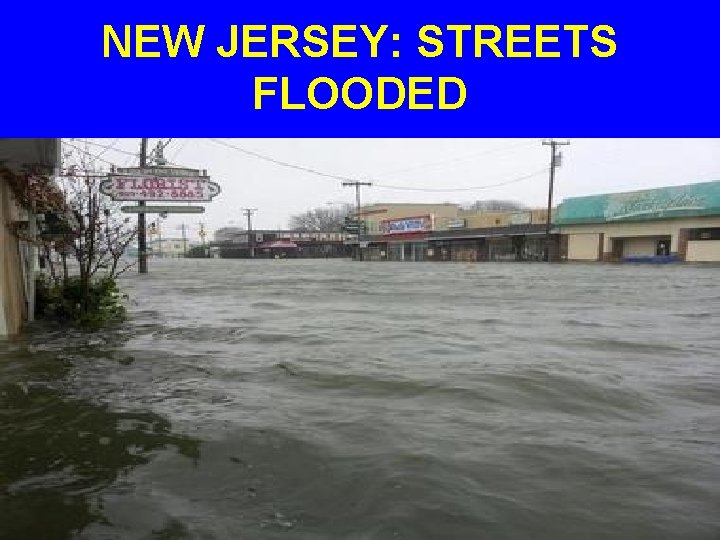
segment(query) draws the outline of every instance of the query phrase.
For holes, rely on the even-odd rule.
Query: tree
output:
[[[291,216],[289,226],[291,230],[297,230],[317,232],[329,232],[340,231],[344,223],[344,218],[353,212],[353,207],[348,204],[323,208],[315,208],[302,213]]]
[[[134,266],[135,262],[128,262],[123,259],[127,249],[137,236],[137,227],[132,223],[130,218],[121,214],[119,205],[100,193],[100,181],[105,177],[90,172],[84,161],[82,168],[72,167],[68,169],[68,174],[62,178],[61,185],[65,192],[68,204],[76,219],[76,225],[51,246],[59,253],[61,258],[70,254],[77,263],[81,281],[86,285],[98,274],[102,274],[113,279]],[[67,279],[66,270],[63,277]]]
[[[489,200],[479,200],[464,206],[465,209],[486,212],[494,212],[517,211],[525,210],[528,208],[521,203],[515,201],[503,200],[496,200],[493,199]]]
[[[121,310],[118,299],[116,280],[118,276],[134,266],[135,262],[124,258],[126,251],[137,235],[137,229],[128,217],[122,215],[118,205],[100,192],[100,184],[105,175],[88,156],[89,152],[71,153],[64,156],[67,165],[57,183],[63,193],[66,213],[72,216],[71,220],[60,220],[56,218],[57,214],[47,214],[44,230],[37,240],[50,274],[50,283],[45,284],[45,299],[53,303],[53,309],[59,317],[76,319],[81,322],[102,320],[106,316],[118,314]]]

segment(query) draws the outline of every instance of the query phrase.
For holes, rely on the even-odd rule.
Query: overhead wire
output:
[[[106,153],[111,150],[118,150],[116,147],[117,143],[119,142],[120,138],[115,138],[110,144],[110,145],[97,155],[99,156],[97,157],[101,157]]]
[[[172,160],[175,160],[179,154],[185,147],[191,139],[184,139],[182,143],[178,146],[174,153],[173,152]]]
[[[373,175],[376,178],[387,177],[423,169],[433,168],[438,166],[472,160],[482,156],[501,154],[521,148],[537,144],[537,139],[530,141],[523,141],[519,143],[478,152],[470,153],[433,162],[428,162],[404,168],[396,169]]]
[[[541,174],[547,173],[548,168],[543,168],[531,173],[526,174],[493,184],[487,184],[479,186],[473,186],[457,188],[420,188],[405,186],[397,186],[373,183],[373,186],[387,189],[403,191],[433,192],[442,193],[476,191],[498,187],[517,183],[532,178]]]
[[[281,160],[229,143],[220,139],[210,138],[209,140],[215,143],[237,151],[249,156],[254,157],[281,166],[292,169],[297,170],[318,176],[335,180],[346,181],[354,181],[355,178],[325,172],[309,167],[304,166]]]
[[[67,145],[91,157],[109,165],[113,167],[118,166],[114,163],[97,155],[70,142],[63,139],[63,144]]]
[[[93,146],[99,147],[104,149],[104,151],[98,155],[101,156],[105,153],[110,150],[130,156],[137,157],[138,153],[127,150],[118,148],[114,146],[119,140],[119,138],[109,145],[107,145],[86,139],[73,139],[76,141],[84,143]]]
[[[314,168],[293,163],[278,159],[268,155],[241,147],[227,142],[220,139],[210,138],[209,140],[215,143],[237,151],[246,155],[284,167],[304,172],[329,179],[344,181],[355,181],[357,178],[325,172]],[[382,183],[372,182],[372,186],[379,188],[400,191],[431,192],[436,193],[442,193],[474,191],[493,188],[520,182],[538,175],[547,171],[547,167],[534,172],[493,184],[489,184],[478,186],[451,188],[431,188],[391,185]]]

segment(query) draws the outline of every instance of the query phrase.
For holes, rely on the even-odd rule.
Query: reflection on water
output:
[[[521,264],[354,263],[347,261],[153,261],[149,276],[127,275],[125,285],[133,299],[129,324],[101,335],[33,334],[24,340],[0,345],[0,536],[11,538],[69,538],[75,530],[82,539],[262,539],[689,538],[720,538],[720,366],[718,362],[720,299],[716,268]]]
[[[63,357],[37,351],[29,352],[27,343],[19,341],[5,346],[0,358],[0,490],[0,537],[10,539],[65,538],[94,522],[104,520],[101,500],[94,495],[117,481],[133,467],[148,463],[153,452],[173,447],[182,455],[195,461],[200,457],[200,444],[196,439],[172,434],[169,420],[151,412],[118,412],[109,410],[108,406],[69,396],[57,386],[70,367]],[[71,340],[61,340],[70,350]]]

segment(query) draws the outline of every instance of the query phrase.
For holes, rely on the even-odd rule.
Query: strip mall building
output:
[[[347,241],[353,246],[353,255],[356,259],[380,261],[497,261],[504,260],[521,261],[544,260],[546,245],[551,260],[620,262],[642,260],[702,262],[720,262],[720,181],[629,192],[568,198],[553,210],[549,238],[547,228],[547,211],[543,209],[507,212],[485,212],[465,210],[454,204],[376,204],[362,208],[358,216],[367,225],[367,235]]]
[[[576,261],[606,261],[641,260],[645,258],[664,257],[674,260],[692,262],[720,262],[720,180],[679,186],[604,195],[599,195],[566,199],[559,207],[554,224],[557,232],[563,237],[566,244],[566,259]]]
[[[443,261],[541,260],[543,256],[545,243],[547,211],[542,209],[507,212],[482,212],[474,210],[464,210],[456,204],[376,204],[362,209],[358,217],[366,222],[368,234],[359,241],[350,241],[356,246],[355,257],[367,260],[412,261],[436,260]],[[553,245],[559,246],[557,235],[552,235]]]

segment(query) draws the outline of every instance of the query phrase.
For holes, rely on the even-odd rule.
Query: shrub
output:
[[[74,276],[68,278],[59,284],[42,277],[38,279],[36,290],[36,317],[67,324],[71,324],[91,329],[96,329],[114,322],[119,322],[125,319],[125,308],[122,301],[126,297],[121,294],[115,279],[107,276],[93,279],[86,283],[79,277]]]

